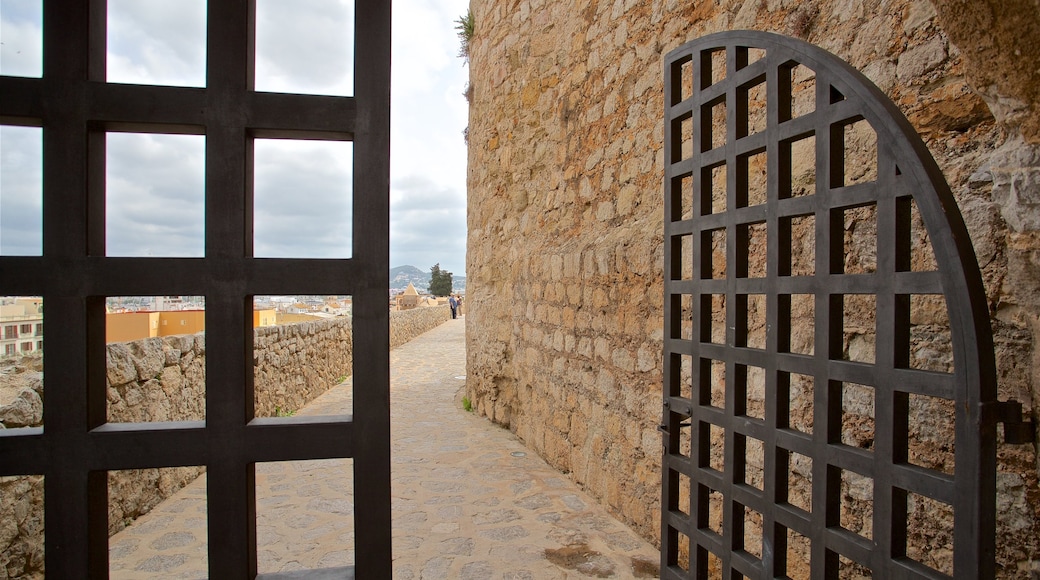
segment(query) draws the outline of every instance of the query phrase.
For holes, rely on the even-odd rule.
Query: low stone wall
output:
[[[43,537],[43,476],[35,476],[0,477],[0,580],[9,578],[42,577],[43,553],[38,540]],[[42,358],[37,352],[26,356],[0,358],[0,429],[41,426],[43,405]]]
[[[193,335],[168,336],[107,345],[107,381],[108,422],[201,421],[205,419],[205,336],[201,333]]]
[[[353,360],[352,319],[343,318],[256,328],[254,341],[254,415],[260,417],[269,417],[290,415],[351,373]]]
[[[256,329],[255,338],[254,378],[255,384],[255,417],[269,417],[291,414],[351,374],[353,358],[352,323],[351,319],[339,318]],[[450,319],[450,310],[446,305],[390,313],[390,347],[394,348]]]
[[[205,337],[203,333],[107,344],[107,377],[108,421],[114,422],[203,421],[205,417]],[[255,329],[254,343],[255,416],[262,417],[290,415],[352,373],[352,321],[348,317]],[[0,579],[43,577],[43,482],[41,476],[0,477]],[[109,472],[109,533],[116,533],[203,473],[204,466],[116,471]],[[33,427],[42,426],[43,386],[41,366],[16,369],[25,378],[20,392],[10,403],[0,405],[0,428]],[[449,307],[440,306],[390,313],[390,346],[395,348],[450,319]]]
[[[204,421],[205,414],[205,334],[194,334],[152,338],[107,345],[107,417],[109,422],[129,423],[171,421]],[[110,535],[118,532],[204,472],[200,465],[174,468],[110,471],[108,475],[108,525]]]
[[[390,313],[390,348],[396,348],[406,343],[416,337],[436,327],[450,319],[450,308],[446,305],[400,311],[394,311]]]

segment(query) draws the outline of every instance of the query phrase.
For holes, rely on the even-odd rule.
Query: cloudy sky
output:
[[[427,271],[435,262],[457,275],[465,275],[466,153],[462,132],[467,122],[467,106],[463,96],[468,70],[457,56],[459,45],[453,22],[465,12],[469,0],[395,0],[393,7],[392,148],[391,191],[391,266],[412,265]],[[202,256],[204,245],[204,136],[112,134],[107,137],[107,249],[114,256]],[[258,140],[255,145],[255,255],[267,257],[350,257],[350,185],[352,145],[344,142]],[[342,95],[352,94],[352,48],[353,4],[352,0],[257,0],[257,90]],[[205,86],[205,0],[109,0],[108,81],[195,86]],[[38,128],[0,127],[0,255],[39,255],[41,251],[41,132]],[[39,77],[42,70],[40,0],[0,0],[0,74]]]

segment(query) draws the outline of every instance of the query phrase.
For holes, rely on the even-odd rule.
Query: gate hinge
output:
[[[1031,421],[1023,420],[1022,413],[1022,404],[1016,400],[997,401],[997,421],[1004,424],[1004,438],[1006,443],[1015,444],[1036,443],[1036,437],[1035,424]]]
[[[669,434],[668,425],[666,424],[659,424],[658,431],[662,433]],[[692,423],[690,422],[680,422],[677,427],[681,428],[690,427]]]

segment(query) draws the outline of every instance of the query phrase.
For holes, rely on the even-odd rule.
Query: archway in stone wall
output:
[[[1006,419],[1005,436],[1028,438],[1033,428],[1014,415],[1015,405],[997,403],[994,352],[983,285],[969,237],[949,187],[916,132],[889,99],[857,71],[829,53],[797,40],[766,33],[733,31],[697,39],[668,54],[665,63],[665,311],[662,513],[662,577],[800,577],[829,578],[857,571],[885,577],[993,577],[994,559],[996,422]]]

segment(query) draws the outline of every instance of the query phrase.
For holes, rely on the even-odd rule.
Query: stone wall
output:
[[[107,345],[108,421],[113,422],[198,421],[205,419],[205,337],[202,333],[149,339]],[[352,373],[352,319],[339,318],[255,329],[254,346],[255,416],[262,417],[290,415]],[[42,576],[43,482],[40,476],[0,477],[0,579]],[[202,473],[204,466],[174,468],[109,471],[109,534],[118,532]],[[7,428],[42,426],[43,395],[42,366],[39,357],[28,357],[13,374],[24,375],[23,387],[10,403],[0,405],[0,426]],[[450,319],[450,311],[447,305],[390,313],[390,348],[396,347]]]
[[[16,477],[0,477],[0,579],[42,576],[43,555],[39,540],[43,534],[43,479],[39,476],[20,476]],[[33,427],[41,425],[43,406],[42,357],[38,352],[28,356],[0,358],[0,429]]]
[[[648,538],[655,541],[659,532],[661,354],[662,350],[663,54],[691,39],[723,30],[750,28],[796,36],[827,49],[857,67],[890,96],[921,134],[954,191],[975,245],[991,309],[997,352],[1000,398],[1022,400],[1030,414],[1040,407],[1040,355],[1034,347],[1040,328],[1040,141],[1035,115],[1039,81],[1034,70],[1038,8],[1035,1],[785,0],[691,2],[622,0],[557,3],[546,0],[472,0],[475,30],[470,46],[470,83],[467,334],[467,394],[479,412],[507,427]],[[1040,574],[1040,492],[1036,446],[999,445],[998,557],[1002,578]],[[939,369],[950,360],[941,340],[928,334],[942,316],[926,304],[914,356]],[[845,233],[853,245],[869,231],[851,220]],[[917,414],[925,433],[942,409]],[[940,559],[945,539],[930,538]],[[852,350],[874,348],[861,340]]]
[[[170,421],[204,421],[205,414],[205,334],[177,335],[107,345],[107,421],[128,423]],[[110,535],[118,532],[204,472],[200,465],[173,468],[109,471],[108,476],[108,525]]]
[[[390,348],[397,348],[421,334],[426,332],[436,327],[450,319],[450,309],[447,305],[420,308],[407,311],[390,311]]]

